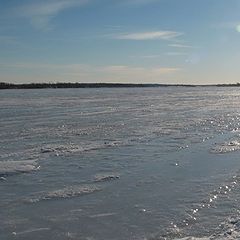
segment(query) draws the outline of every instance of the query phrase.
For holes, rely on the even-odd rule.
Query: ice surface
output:
[[[169,87],[165,88],[131,89],[59,89],[31,90],[16,90],[2,91],[0,101],[1,112],[0,121],[0,227],[0,239],[23,238],[27,240],[55,239],[64,240],[68,238],[77,239],[115,240],[168,239],[200,240],[209,239],[239,239],[239,213],[240,192],[239,181],[240,163],[239,159],[240,141],[238,136],[240,127],[240,93],[238,88],[185,88]],[[234,221],[228,220],[228,216],[234,216]],[[24,218],[24,222],[16,221]],[[32,174],[18,174],[31,172]]]

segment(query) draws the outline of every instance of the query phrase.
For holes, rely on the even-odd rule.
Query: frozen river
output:
[[[0,90],[0,239],[6,240],[15,239],[31,240],[50,239],[99,240],[189,239],[188,237],[212,239],[238,239],[240,235],[240,162],[239,154],[240,146],[240,88],[190,87],[159,87],[161,88],[71,89],[14,90]]]

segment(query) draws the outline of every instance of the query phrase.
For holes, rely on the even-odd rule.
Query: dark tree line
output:
[[[20,84],[16,84],[6,83],[2,82],[1,84],[0,82],[0,89],[34,89],[53,88],[101,88],[105,87],[110,88],[131,87],[153,87],[166,86],[170,86],[166,84],[134,84],[114,83],[36,83]]]
[[[0,83],[0,89],[34,89],[55,88],[111,88],[132,87],[163,87],[176,86],[191,87],[195,87],[199,86],[204,87],[208,86],[227,87],[231,87],[240,86],[240,83],[230,84],[222,84],[210,85],[206,85],[176,84],[135,84],[115,83],[37,83],[17,84],[1,82]]]

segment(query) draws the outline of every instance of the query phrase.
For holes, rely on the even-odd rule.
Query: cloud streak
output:
[[[24,81],[33,82],[39,81],[43,82],[54,81],[64,81],[69,82],[73,81],[86,82],[123,82],[127,83],[156,82],[160,82],[168,76],[178,73],[182,69],[175,67],[153,67],[149,68],[143,67],[135,67],[123,65],[116,65],[98,66],[79,64],[69,64],[65,65],[59,64],[48,64],[26,63],[18,63],[12,64],[0,63],[0,68],[3,73],[0,77],[0,81],[6,81],[6,79],[11,82],[20,82]],[[6,73],[8,73],[4,75],[5,70],[9,69],[14,70],[13,72],[18,74],[13,77],[7,70]]]
[[[193,47],[189,45],[179,44],[170,44],[167,46],[177,48],[193,48]]]
[[[88,0],[46,0],[44,1],[33,1],[33,3],[21,6],[15,9],[15,12],[18,17],[21,17],[29,19],[32,25],[37,28],[40,29],[44,30],[48,30],[51,28],[50,23],[51,19],[58,15],[61,12],[67,9],[75,7],[78,7],[88,3],[90,1]]]
[[[134,40],[138,41],[149,40],[168,40],[173,39],[179,36],[183,35],[184,34],[180,32],[170,31],[151,31],[149,32],[144,32],[128,33],[116,35],[113,37],[114,39],[125,40]]]
[[[185,56],[189,54],[185,52],[184,52],[167,52],[166,55],[169,56]]]

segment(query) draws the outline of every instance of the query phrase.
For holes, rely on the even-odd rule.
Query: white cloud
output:
[[[167,46],[177,48],[193,48],[193,47],[189,45],[179,44],[170,44]]]
[[[77,7],[87,3],[90,0],[44,0],[42,1],[34,1],[26,5],[21,6],[15,9],[15,12],[18,17],[22,17],[30,19],[30,23],[37,28],[46,30],[50,28],[49,24],[51,19],[61,12],[68,8]]]
[[[185,52],[184,52],[167,52],[166,55],[171,56],[185,56],[189,54]]]
[[[113,38],[123,40],[167,40],[175,38],[179,36],[183,35],[183,33],[172,31],[152,31],[150,32],[145,32],[129,33],[121,34],[113,36]]]

